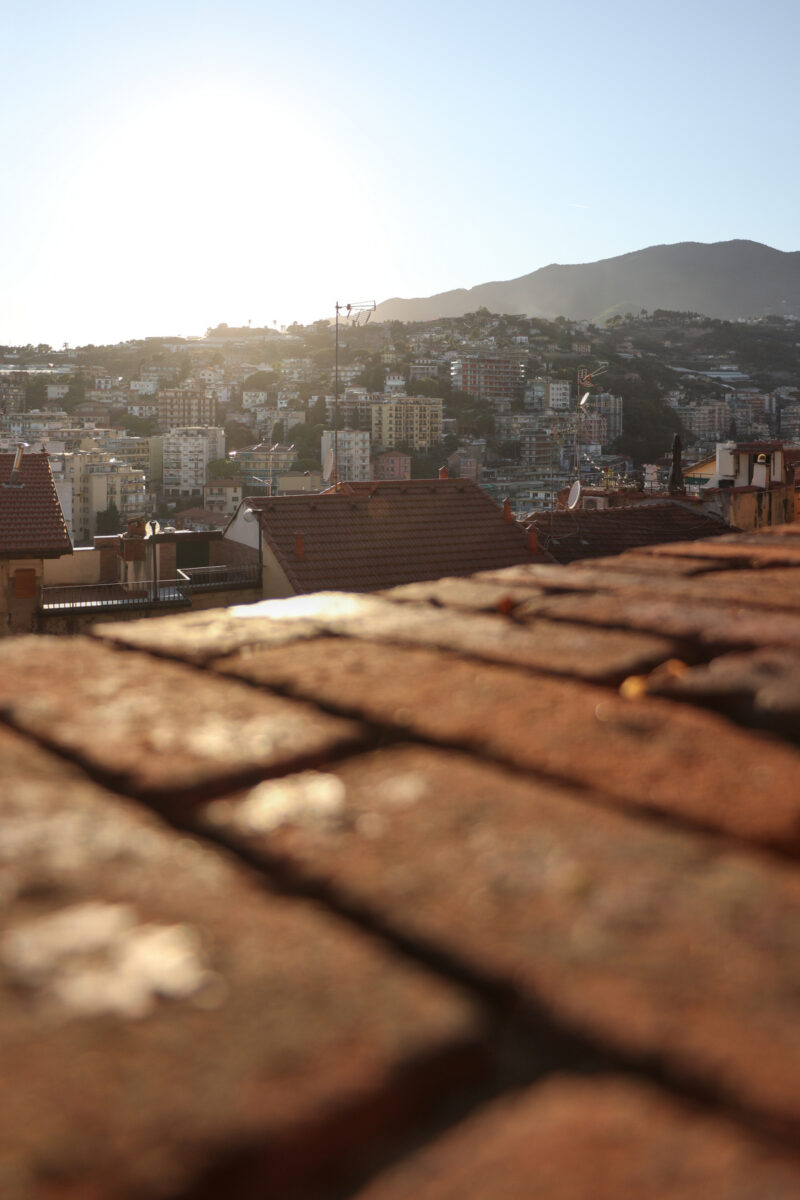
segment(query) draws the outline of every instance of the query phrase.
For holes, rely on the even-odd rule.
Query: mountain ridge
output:
[[[375,319],[411,321],[455,317],[484,306],[494,312],[552,319],[559,315],[593,321],[617,312],[663,309],[693,311],[721,319],[735,319],[768,315],[791,315],[800,313],[800,251],[782,251],[745,238],[712,243],[688,242],[655,245],[591,263],[575,264],[551,263],[525,275],[410,299],[395,297],[379,303]]]

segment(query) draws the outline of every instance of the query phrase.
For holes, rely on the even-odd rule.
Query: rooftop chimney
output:
[[[13,486],[21,486],[19,475],[19,470],[25,446],[21,444],[17,446],[9,482]]]
[[[439,468],[438,473],[438,478],[441,480],[445,480],[449,478],[449,474],[447,466],[444,465]]]

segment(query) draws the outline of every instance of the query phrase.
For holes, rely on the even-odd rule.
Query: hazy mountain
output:
[[[734,240],[709,244],[691,242],[655,246],[593,263],[572,265],[550,265],[518,278],[445,292],[427,298],[386,300],[377,306],[376,319],[411,321],[457,316],[485,307],[492,312],[553,318],[559,315],[599,322],[616,313],[652,311],[658,308],[701,313],[708,316],[731,319],[772,314],[800,314],[800,252],[783,252],[753,241]]]

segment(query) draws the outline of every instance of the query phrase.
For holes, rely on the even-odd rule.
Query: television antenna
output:
[[[361,314],[366,313],[365,325],[377,306],[374,300],[370,302],[361,302],[342,304],[338,300],[335,304],[335,373],[334,396],[334,445],[333,450],[334,456],[332,470],[334,478],[334,486],[338,481],[338,453],[339,401],[339,330],[340,314],[344,314],[344,319],[349,320],[355,317],[354,324],[357,325]]]
[[[574,458],[576,474],[580,483],[581,467],[580,456],[581,434],[581,418],[587,411],[586,405],[590,397],[590,392],[586,389],[578,404],[575,416],[575,429]],[[601,361],[591,370],[587,367],[579,367],[577,371],[577,378],[578,390],[592,388],[596,377],[606,372],[609,366],[608,362]]]

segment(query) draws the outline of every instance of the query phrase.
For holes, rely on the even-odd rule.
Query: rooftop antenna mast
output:
[[[576,479],[579,485],[575,504],[580,495],[581,467],[580,457],[581,431],[581,419],[586,410],[586,404],[590,397],[590,390],[585,390],[577,406],[575,418],[575,431],[574,458],[576,474]],[[577,371],[577,384],[579,393],[584,389],[593,388],[595,377],[605,372],[608,368],[608,362],[601,362],[591,371],[586,367],[580,367]]]
[[[361,314],[366,313],[365,325],[376,308],[376,302],[374,301],[342,304],[337,301],[335,305],[335,372],[334,395],[334,438],[332,470],[333,474],[334,488],[338,487],[338,441],[339,419],[339,331],[340,313],[345,315],[343,319],[350,320],[351,316],[355,318],[354,324],[358,324]]]

